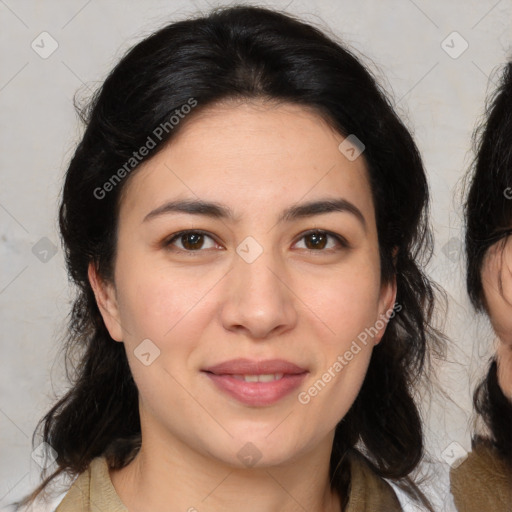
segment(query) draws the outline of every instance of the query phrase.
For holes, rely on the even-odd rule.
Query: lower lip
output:
[[[299,374],[285,374],[281,379],[268,382],[248,382],[236,379],[230,375],[218,375],[208,372],[204,372],[215,384],[219,388],[242,403],[253,406],[266,406],[274,404],[295,390],[301,385],[307,374],[307,372]]]

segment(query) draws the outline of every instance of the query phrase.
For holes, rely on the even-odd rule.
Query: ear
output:
[[[123,341],[123,330],[121,325],[119,312],[115,289],[112,283],[106,282],[99,276],[95,265],[91,262],[88,267],[88,277],[95,296],[96,301],[106,327],[111,337],[117,341]]]
[[[401,311],[401,304],[394,307],[395,305],[397,290],[396,275],[394,275],[389,282],[382,283],[381,288],[378,307],[379,313],[378,319],[376,320],[375,327],[379,331],[374,337],[374,344],[377,345],[381,340],[385,332],[389,319],[393,317],[396,313],[396,311]]]
[[[505,240],[498,242],[489,248],[482,263],[481,277],[484,296],[485,307],[495,333],[499,338],[502,343],[512,350],[512,236]]]
[[[510,400],[512,400],[512,345],[508,346],[501,342],[500,343],[497,352],[497,362],[498,368],[497,372],[499,385],[504,395]]]

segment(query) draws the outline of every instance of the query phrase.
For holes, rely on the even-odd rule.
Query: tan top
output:
[[[458,512],[512,512],[512,472],[498,456],[492,448],[483,444],[478,444],[462,464],[450,471],[451,492]]]
[[[104,457],[97,457],[92,460],[87,470],[80,474],[71,487],[57,508],[55,512],[128,512],[128,510],[122,502],[116,492],[110,478],[107,462]]]
[[[58,512],[128,512],[126,506],[122,503],[113,486],[110,477],[106,459],[102,457],[96,457],[90,464],[87,470],[80,474],[73,484],[56,510]],[[389,484],[373,472],[370,467],[359,458],[353,459],[351,461],[351,489],[349,503],[346,512],[401,512],[402,508],[393,490]]]

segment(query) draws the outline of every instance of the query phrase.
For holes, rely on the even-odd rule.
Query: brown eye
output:
[[[328,236],[324,233],[317,232],[319,233],[312,233],[304,238],[310,241],[305,243],[308,249],[324,249],[327,244]]]
[[[312,251],[324,252],[324,249],[327,249],[326,253],[329,249],[335,249],[336,245],[344,247],[348,247],[347,243],[341,236],[330,233],[323,231],[312,231],[303,235],[300,240],[305,240],[305,248]],[[335,240],[334,246],[330,240]],[[329,242],[332,244],[328,247]]]
[[[215,248],[215,243],[212,238],[212,237],[200,231],[185,231],[173,235],[169,240],[165,242],[165,246],[168,247],[176,245],[179,250],[190,252],[199,251],[203,249]],[[207,243],[205,248],[205,243],[208,239],[211,240],[209,247]]]
[[[183,234],[180,239],[184,248],[188,250],[193,250],[200,249],[204,242],[204,235],[195,233]]]

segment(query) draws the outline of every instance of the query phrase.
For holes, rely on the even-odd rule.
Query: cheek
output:
[[[379,339],[386,325],[386,317],[380,315],[378,310],[380,286],[380,277],[371,260],[364,261],[361,257],[360,265],[338,272],[323,283],[323,288],[307,288],[310,299],[311,309],[319,314],[315,323],[318,327],[317,336],[318,343],[316,371],[298,397],[299,402],[311,408],[310,412],[313,416],[318,414],[326,419],[326,424],[334,424],[343,417],[356,399],[366,374],[374,345]]]
[[[347,413],[352,406],[359,393],[367,371],[372,352],[372,343],[359,342],[356,337],[350,336],[338,339],[337,343],[329,347],[324,346],[323,362],[298,394],[297,399],[301,407],[305,407],[305,414],[310,418],[322,418],[321,426],[311,421],[311,429],[321,434],[334,429],[336,425]],[[307,430],[306,426],[302,427]]]
[[[377,319],[380,294],[380,277],[377,272],[378,268],[371,259],[361,257],[357,265],[343,267],[319,280],[309,277],[304,284],[304,290],[301,295],[307,298],[307,303],[311,305],[311,309],[318,314],[320,319],[325,323],[331,335],[324,338],[330,343],[343,349],[343,344],[357,336],[361,332],[375,324]]]
[[[189,370],[190,355],[197,347],[208,322],[208,302],[204,300],[206,294],[212,283],[199,283],[197,278],[181,276],[177,272],[171,276],[157,267],[143,266],[136,270],[133,266],[130,273],[125,273],[119,295],[120,315],[125,335],[124,343],[132,373],[145,406],[157,414],[164,402],[170,408],[190,409],[197,413],[190,401],[190,397],[179,384]],[[149,352],[149,365],[145,365],[141,355]],[[141,346],[147,347],[142,353]]]
[[[211,274],[204,279],[190,268],[171,272],[167,269],[157,265],[145,264],[141,258],[141,264],[131,263],[125,265],[119,264],[118,280],[120,284],[118,301],[120,308],[121,321],[127,334],[127,341],[136,342],[136,338],[142,337],[162,341],[172,336],[173,332],[181,327],[181,323],[187,323],[187,319],[200,313],[206,296],[217,279]]]

